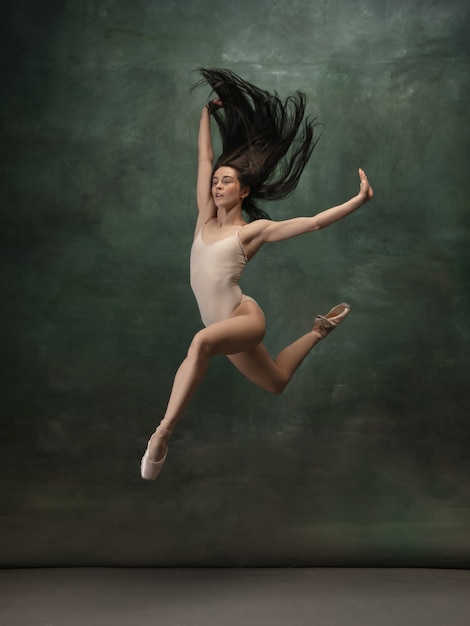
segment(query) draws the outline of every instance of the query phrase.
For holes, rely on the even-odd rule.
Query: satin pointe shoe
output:
[[[314,324],[311,332],[315,332],[323,339],[347,317],[351,309],[350,305],[346,303],[341,303],[330,310],[325,316],[321,315],[317,315],[314,320]]]
[[[147,448],[141,461],[141,477],[145,480],[155,480],[159,474],[166,460],[168,452],[168,441],[167,441],[169,434],[159,435],[158,428],[156,432],[151,438],[156,436],[166,440],[167,446],[164,457],[158,461],[154,461],[150,458],[149,451],[150,439],[148,443]]]

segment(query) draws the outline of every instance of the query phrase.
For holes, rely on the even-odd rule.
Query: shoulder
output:
[[[243,226],[239,232],[239,237],[248,257],[252,258],[257,251],[266,242],[268,230],[272,223],[271,220],[265,219],[258,219]]]
[[[239,233],[242,234],[243,232],[243,236],[247,238],[251,238],[258,235],[266,230],[273,221],[266,219],[258,219],[244,225]]]
[[[244,240],[248,242],[254,239],[258,239],[262,241],[273,228],[276,228],[278,222],[268,219],[258,219],[254,221],[247,224],[241,229],[240,234]]]

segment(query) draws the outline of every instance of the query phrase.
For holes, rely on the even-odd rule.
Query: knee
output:
[[[208,360],[211,356],[211,348],[210,344],[205,335],[205,331],[203,330],[197,333],[193,338],[188,351],[188,357],[193,358],[197,360]]]
[[[274,395],[280,395],[283,393],[287,386],[290,379],[282,377],[280,377],[272,382],[267,390]]]

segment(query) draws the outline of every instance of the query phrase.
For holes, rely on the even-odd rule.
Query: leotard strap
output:
[[[239,232],[243,227],[242,225],[239,230],[236,233],[238,240],[246,262],[248,262],[248,258],[245,251],[244,247],[240,238]]]

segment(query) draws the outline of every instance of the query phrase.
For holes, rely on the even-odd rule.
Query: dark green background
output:
[[[337,0],[143,1],[107,0],[57,1],[7,0],[2,3],[1,177],[2,379],[0,565],[211,565],[234,566],[349,565],[466,567],[470,564],[469,395],[470,284],[469,7],[465,0]],[[140,480],[139,465],[148,437],[164,411],[173,375],[201,321],[188,282],[188,259],[195,213],[196,136],[200,109],[209,94],[204,88],[191,92],[198,66],[228,67],[260,86],[287,95],[297,88],[307,92],[310,112],[324,123],[324,134],[294,196],[269,208],[276,219],[311,214],[353,196],[358,188],[357,167],[364,166],[377,192],[373,203],[328,230],[265,248],[247,270],[242,287],[264,308],[268,322],[267,346],[274,353],[310,327],[314,315],[345,299],[353,305],[352,317],[308,358],[283,396],[270,396],[243,379],[224,358],[214,359],[209,375],[175,432],[166,466],[155,484]]]

